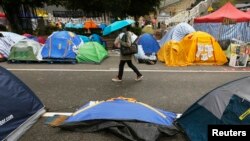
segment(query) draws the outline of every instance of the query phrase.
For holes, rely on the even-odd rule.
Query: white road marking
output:
[[[111,68],[109,69],[9,69],[7,70],[14,71],[34,71],[51,72],[114,72],[118,71],[118,68]],[[180,73],[221,73],[219,72],[228,73],[250,73],[250,70],[139,70],[142,72],[163,72]],[[133,71],[130,69],[124,69],[124,71]]]

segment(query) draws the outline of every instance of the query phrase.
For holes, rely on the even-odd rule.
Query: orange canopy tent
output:
[[[97,24],[92,20],[90,20],[85,22],[84,23],[84,28],[88,28],[86,29],[93,28],[98,28]]]

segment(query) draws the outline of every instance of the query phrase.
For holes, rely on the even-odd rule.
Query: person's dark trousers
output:
[[[125,63],[127,63],[130,68],[138,75],[136,76],[142,76],[142,75],[136,67],[132,64],[132,60],[120,60],[119,69],[118,78],[121,79],[122,79],[124,68]]]

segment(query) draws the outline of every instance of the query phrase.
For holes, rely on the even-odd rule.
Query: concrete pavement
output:
[[[155,65],[138,64],[134,63],[144,75],[144,80],[140,82],[134,81],[135,75],[129,68],[125,69],[123,82],[119,83],[115,83],[111,81],[111,78],[117,74],[119,58],[115,53],[98,65],[90,64],[14,64],[0,63],[0,65],[6,68],[12,72],[29,86],[41,100],[43,102],[50,112],[73,112],[82,105],[92,100],[103,100],[120,96],[137,98],[137,100],[158,108],[179,113],[182,113],[197,100],[211,90],[223,84],[236,79],[250,75],[250,71],[249,67],[245,68],[233,68],[226,66],[202,66],[180,67],[167,67],[159,62]],[[85,140],[90,141],[119,141],[124,139],[122,139],[108,132],[84,133],[64,131],[57,128],[50,127],[44,124],[46,118],[40,118],[38,122],[27,132],[21,137],[20,141],[75,141]],[[163,141],[185,141],[184,135],[180,134],[173,137],[164,137],[159,140]]]

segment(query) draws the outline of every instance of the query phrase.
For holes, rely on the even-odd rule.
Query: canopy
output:
[[[216,11],[210,14],[200,17],[194,19],[194,22],[197,23],[215,23],[222,22],[226,19],[228,19],[232,20],[236,22],[246,22],[250,21],[250,15],[246,13],[241,11],[236,8],[229,2]]]

